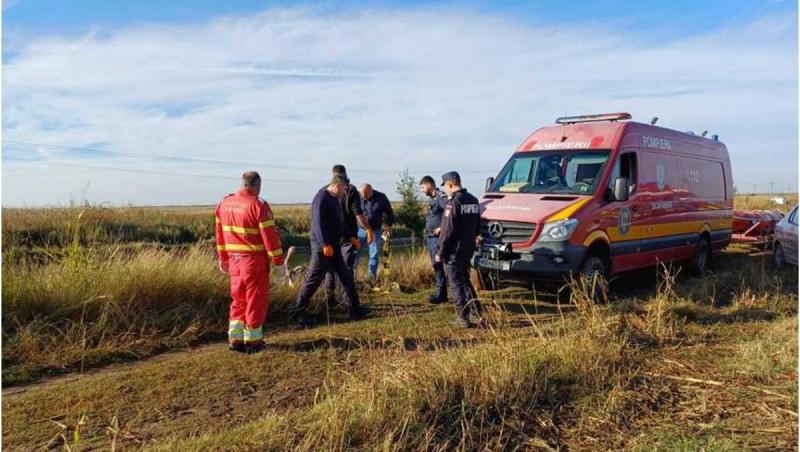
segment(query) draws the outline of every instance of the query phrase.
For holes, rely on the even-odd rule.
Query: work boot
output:
[[[246,351],[246,348],[244,343],[240,341],[233,341],[229,343],[229,345],[228,349],[232,351],[243,353],[247,352]]]
[[[309,327],[315,326],[318,322],[317,318],[304,312],[294,315],[294,317],[300,326]]]
[[[350,309],[349,318],[352,320],[360,320],[367,316],[372,310],[365,306],[359,306],[354,309]]]
[[[245,353],[249,355],[250,354],[254,354],[263,351],[266,347],[266,343],[263,340],[259,341],[249,342],[245,344]]]
[[[428,300],[430,304],[440,304],[445,302],[448,301],[447,297],[440,294],[433,294],[429,296]]]
[[[470,328],[473,326],[468,317],[461,316],[457,316],[455,322],[453,323],[455,327],[464,328]]]

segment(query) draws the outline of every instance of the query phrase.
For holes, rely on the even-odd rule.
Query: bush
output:
[[[397,191],[401,196],[402,201],[395,213],[396,221],[418,235],[422,235],[425,223],[422,213],[422,204],[419,199],[417,192],[417,184],[415,178],[409,175],[407,167],[401,175],[401,177],[397,184]]]

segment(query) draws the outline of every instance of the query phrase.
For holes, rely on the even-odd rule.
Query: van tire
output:
[[[579,282],[588,291],[590,291],[589,295],[594,302],[603,303],[607,302],[608,278],[609,270],[606,261],[600,257],[589,253],[584,259],[581,265],[579,276]]]
[[[691,275],[697,277],[704,276],[709,270],[711,258],[711,247],[708,241],[705,237],[701,237],[696,246],[693,254],[688,263],[688,270]]]
[[[773,246],[773,264],[776,269],[783,269],[786,264],[785,254],[783,249],[779,242],[775,242]]]

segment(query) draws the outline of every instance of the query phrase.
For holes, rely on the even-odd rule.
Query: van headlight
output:
[[[577,227],[578,223],[578,219],[567,219],[544,224],[542,232],[536,242],[554,242],[565,241],[569,239]]]

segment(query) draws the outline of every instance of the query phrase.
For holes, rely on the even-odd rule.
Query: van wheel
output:
[[[581,285],[587,292],[593,301],[599,303],[605,303],[607,300],[608,276],[608,269],[605,261],[600,257],[593,255],[587,255],[580,268],[579,281]]]
[[[773,248],[773,263],[776,269],[782,269],[786,266],[785,254],[783,249],[779,242],[775,242]]]
[[[709,269],[711,257],[711,248],[708,240],[701,237],[697,244],[694,252],[688,263],[688,267],[689,273],[693,276],[703,276]]]
[[[473,285],[479,290],[486,291],[490,291],[497,290],[498,286],[497,278],[490,274],[490,272],[485,271],[478,269],[473,269],[471,273],[471,278]]]

